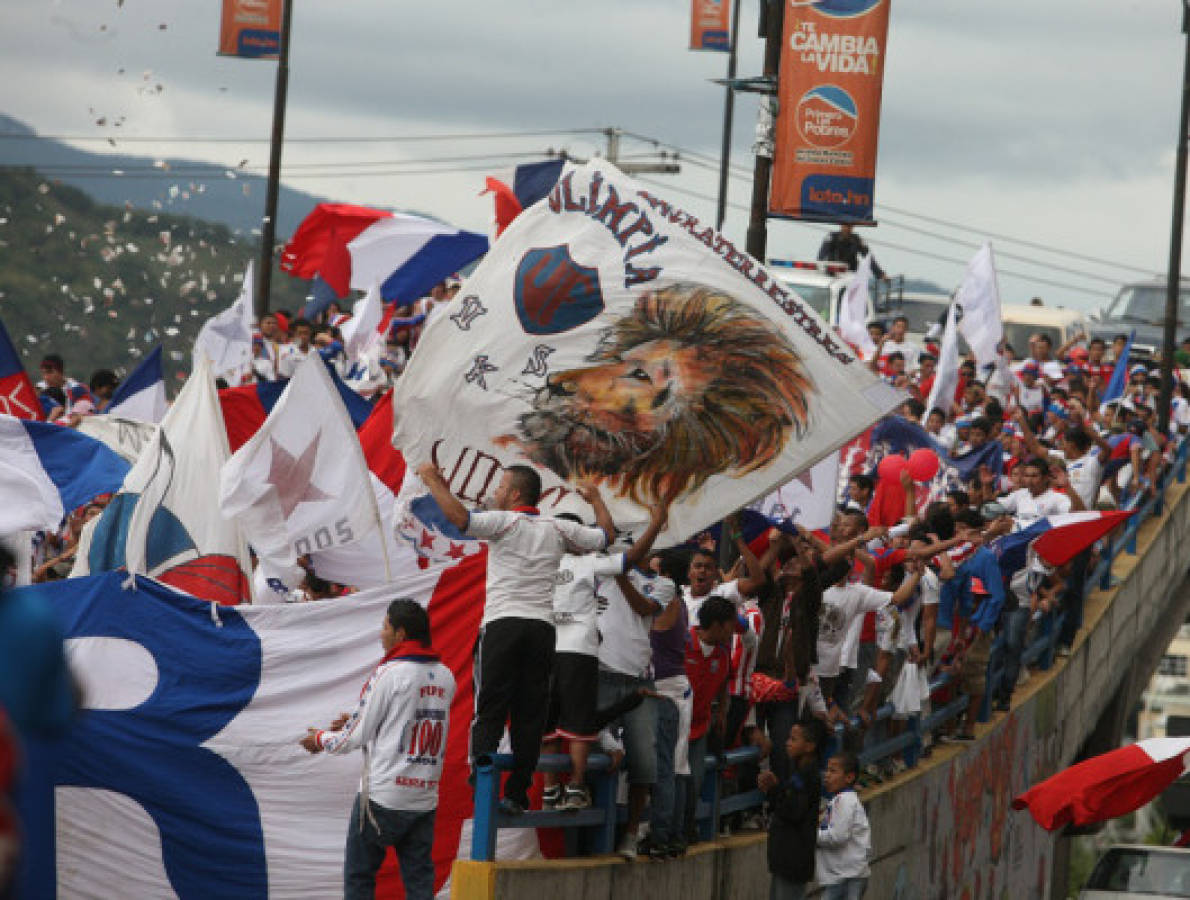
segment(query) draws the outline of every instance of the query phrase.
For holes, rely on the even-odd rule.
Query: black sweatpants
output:
[[[505,785],[504,795],[527,807],[527,793],[537,764],[549,706],[555,641],[555,627],[546,621],[518,618],[503,618],[491,622],[481,629],[474,665],[476,711],[471,731],[471,754],[473,760],[482,754],[496,754],[507,720],[515,764]]]

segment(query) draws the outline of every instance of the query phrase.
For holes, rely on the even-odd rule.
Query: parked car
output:
[[[1168,898],[1190,898],[1190,848],[1138,845],[1117,845],[1105,850],[1080,894],[1080,900],[1162,900]]]
[[[1136,334],[1131,353],[1139,358],[1151,358],[1158,355],[1163,342],[1167,281],[1162,278],[1148,281],[1134,282],[1123,285],[1114,300],[1091,318],[1092,336],[1102,338],[1109,343],[1118,334],[1128,335],[1135,328]],[[1179,297],[1178,320],[1175,341],[1180,342],[1187,334],[1183,329],[1190,326],[1190,279],[1183,279]]]

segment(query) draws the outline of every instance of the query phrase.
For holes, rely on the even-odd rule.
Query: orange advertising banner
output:
[[[875,174],[886,40],[891,0],[786,0],[778,90],[779,113],[777,118],[769,215],[788,218],[873,223]]]
[[[279,53],[282,4],[283,0],[223,0],[219,50],[218,54],[248,58],[276,59]]]
[[[730,51],[730,24],[731,0],[691,0],[691,27],[690,50]]]

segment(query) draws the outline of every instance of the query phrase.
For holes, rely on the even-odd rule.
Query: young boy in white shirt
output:
[[[871,851],[871,837],[868,819],[854,788],[859,769],[858,758],[852,753],[843,751],[830,759],[823,775],[824,794],[829,797],[820,816],[815,864],[815,878],[823,888],[823,900],[860,900],[865,893],[870,873],[868,861]]]

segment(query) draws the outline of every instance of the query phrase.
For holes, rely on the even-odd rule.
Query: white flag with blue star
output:
[[[380,527],[380,519],[364,455],[349,416],[320,357],[313,354],[302,362],[261,429],[223,465],[220,480],[220,503],[223,514],[238,521],[269,578],[277,578],[292,588],[301,579],[298,557],[358,542]]]

